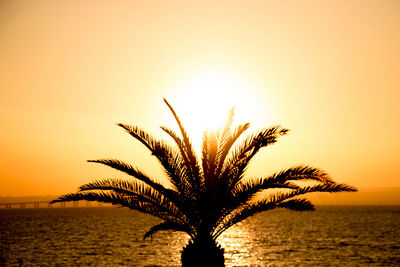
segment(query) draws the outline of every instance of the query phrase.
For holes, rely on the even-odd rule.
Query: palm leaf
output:
[[[208,135],[209,135],[207,131],[206,130],[203,134],[202,149],[202,161],[203,177],[208,176],[209,170],[210,169],[209,162],[209,149],[210,147]],[[205,184],[203,180],[202,190],[204,191],[205,189]]]
[[[183,139],[183,141],[185,145],[186,151],[190,164],[191,169],[194,175],[196,175],[196,176],[200,174],[200,170],[196,155],[193,148],[188,135],[175,111],[165,98],[164,97],[164,102],[165,102],[172,113],[180,129]]]
[[[186,177],[179,175],[179,170],[183,169],[176,166],[176,165],[180,160],[178,156],[171,147],[164,142],[155,139],[138,127],[126,125],[121,123],[117,125],[123,128],[132,136],[144,144],[159,161],[170,178],[173,185],[177,187],[182,193],[184,187],[185,181],[183,181]]]
[[[221,141],[222,141],[227,137],[232,125],[234,118],[234,106],[233,108],[229,110],[228,117],[224,127],[222,130],[221,135]]]
[[[177,217],[182,215],[177,208],[175,203],[170,199],[158,191],[149,186],[132,181],[128,181],[117,179],[102,179],[104,180],[99,180],[80,186],[79,191],[101,190],[112,191],[128,197],[134,197],[143,202],[147,202],[160,207],[161,209],[165,209],[172,213],[175,213]]]
[[[250,127],[250,123],[246,123],[241,125],[240,125],[233,131],[229,137],[224,138],[219,146],[218,157],[218,165],[216,173],[217,177],[219,177],[222,169],[224,165],[225,159],[234,143],[235,143],[240,136]]]
[[[265,179],[252,179],[246,182],[243,182],[235,187],[231,194],[231,198],[229,202],[232,204],[232,208],[247,202],[255,196],[255,195],[263,190],[270,189],[299,189],[298,185],[288,182],[281,182],[283,183],[275,182],[271,182]]]
[[[174,199],[175,191],[166,188],[162,185],[156,182],[152,179],[147,176],[142,172],[136,168],[126,163],[119,160],[111,159],[103,159],[99,160],[88,160],[88,162],[100,163],[101,164],[105,165],[123,172],[131,176],[132,176],[148,185],[154,189],[173,199]]]
[[[299,199],[294,199],[283,202],[278,204],[277,206],[280,208],[286,208],[295,211],[311,211],[315,210],[315,208],[313,204],[309,201],[303,198]]]
[[[230,186],[230,191],[243,177],[243,175],[251,160],[261,148],[266,147],[276,142],[279,136],[286,135],[289,130],[285,128],[281,128],[280,126],[273,126],[266,129],[260,131],[248,137],[234,150],[233,154],[224,166],[222,176],[225,181],[223,182]]]
[[[82,200],[103,202],[106,203],[110,203],[113,205],[121,207],[127,207],[131,209],[139,211],[159,218],[165,220],[169,221],[176,220],[180,217],[161,205],[157,204],[153,201],[149,201],[149,200],[142,196],[127,196],[124,194],[114,192],[100,191],[98,192],[94,191],[89,192],[81,192],[63,195],[57,199],[52,201],[51,203],[64,202],[77,201]]]
[[[329,175],[320,169],[307,166],[300,165],[289,169],[283,170],[278,173],[266,178],[252,179],[245,182],[239,182],[232,191],[233,203],[238,204],[246,202],[257,193],[263,190],[274,188],[297,189],[302,188],[297,185],[290,182],[291,181],[300,181],[311,180],[323,183],[333,183],[333,180],[328,176]]]
[[[153,234],[161,230],[165,230],[180,231],[186,232],[188,234],[193,237],[193,230],[188,226],[184,224],[180,224],[172,222],[162,222],[162,223],[155,225],[154,226],[150,228],[150,230],[146,232],[143,238],[143,240],[144,240],[149,237],[152,237]]]
[[[216,175],[215,174],[216,169],[217,165],[218,141],[218,137],[216,132],[214,131],[208,131],[210,132],[206,132],[207,138],[207,147],[206,151],[207,155],[207,160],[206,164],[207,168],[208,169],[203,169],[206,188],[206,190],[215,190]],[[203,168],[204,168],[204,164],[203,163]]]
[[[315,192],[328,192],[332,193],[341,192],[353,192],[358,190],[351,186],[344,184],[329,183],[325,184],[321,184],[313,186],[308,186],[291,191],[293,192],[285,193],[279,192],[270,196],[269,198],[252,203],[246,203],[242,205],[238,208],[232,214],[225,216],[221,223],[221,226],[217,227],[216,233],[216,237],[220,235],[224,231],[233,225],[238,223],[254,215],[254,214],[280,207],[290,208],[289,204],[290,205],[297,205],[296,201],[292,201],[287,204],[280,204],[285,201],[296,196],[301,195],[308,193]],[[303,201],[305,205],[308,203]]]
[[[327,173],[320,169],[308,166],[300,165],[294,167],[283,170],[267,178],[271,183],[276,182],[280,182],[280,183],[292,180],[295,181],[300,180],[304,181],[307,180],[311,180],[323,183],[332,183],[333,181]]]
[[[175,142],[180,152],[180,158],[183,159],[184,164],[179,164],[181,165],[179,169],[184,169],[186,174],[188,175],[182,176],[188,179],[183,179],[182,183],[183,183],[186,189],[191,189],[189,194],[187,191],[187,194],[194,195],[199,190],[201,182],[200,180],[195,177],[200,175],[197,173],[193,173],[193,172],[185,144],[181,138],[172,130],[167,127],[161,125],[161,129],[169,135]]]
[[[165,188],[162,185],[157,183],[142,172],[136,168],[129,164],[119,160],[115,159],[100,159],[98,160],[88,160],[88,162],[97,163],[105,165],[125,173],[131,176],[136,178],[141,181],[153,187],[161,187]]]

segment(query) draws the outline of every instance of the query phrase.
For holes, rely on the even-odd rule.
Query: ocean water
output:
[[[295,212],[279,209],[260,214],[232,228],[220,237],[219,241],[225,249],[226,266],[400,266],[400,206],[318,206],[315,212]],[[156,218],[123,208],[28,208],[24,209],[0,209],[0,266],[158,266],[180,266],[180,251],[188,240],[185,234],[177,232],[160,232],[154,235],[152,240],[143,240],[142,235],[152,226],[160,221]]]

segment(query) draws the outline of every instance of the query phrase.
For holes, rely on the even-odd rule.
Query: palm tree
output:
[[[88,160],[88,161],[106,165],[132,176],[130,180],[111,179],[99,180],[80,186],[79,192],[63,195],[51,203],[84,200],[106,202],[118,206],[122,206],[158,217],[163,221],[154,226],[144,235],[144,239],[161,230],[183,231],[190,236],[189,243],[183,249],[181,256],[182,266],[224,266],[224,250],[216,241],[219,236],[230,227],[260,212],[280,208],[285,208],[296,211],[307,211],[314,210],[312,203],[306,199],[297,197],[312,192],[330,192],[357,191],[354,187],[344,184],[335,183],[328,174],[317,168],[302,165],[286,169],[267,177],[244,179],[246,170],[253,157],[263,148],[275,143],[279,137],[287,134],[288,130],[277,125],[258,131],[243,139],[239,145],[234,144],[249,127],[249,123],[245,123],[232,129],[234,113],[232,108],[225,126],[217,131],[206,131],[203,138],[201,156],[201,161],[197,156],[186,131],[172,106],[164,99],[179,127],[181,136],[169,128],[163,126],[160,128],[173,139],[176,147],[171,147],[168,143],[154,138],[140,128],[123,124],[117,124],[149,149],[163,167],[170,183],[165,185],[158,182],[131,165],[115,159]],[[312,185],[301,186],[296,181],[312,181]],[[267,189],[275,189],[269,195],[262,192]]]

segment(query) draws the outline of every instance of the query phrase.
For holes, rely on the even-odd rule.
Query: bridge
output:
[[[0,203],[0,209],[3,208],[9,209],[12,208],[51,208],[56,207],[60,208],[73,207],[91,207],[91,201],[73,201],[71,205],[69,201],[69,203],[62,202],[51,204],[50,201],[30,201],[26,202],[12,202]],[[92,201],[95,207],[97,203],[97,207],[110,206],[109,204],[105,204],[101,202],[95,202]]]

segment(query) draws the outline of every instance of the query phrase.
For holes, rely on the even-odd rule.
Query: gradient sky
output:
[[[137,142],[115,125],[118,121],[140,126],[166,140],[158,126],[165,125],[177,128],[162,98],[168,98],[199,145],[200,129],[213,126],[232,106],[236,106],[237,122],[249,121],[253,124],[252,130],[278,123],[293,130],[276,144],[260,153],[249,169],[249,176],[268,175],[283,168],[302,163],[322,168],[332,175],[335,180],[362,188],[400,186],[400,123],[400,2],[396,0],[324,1],[136,1],[2,0],[0,6],[0,196],[55,195],[75,191],[79,185],[100,178],[125,177],[120,173],[104,166],[87,163],[86,159],[117,158],[128,161],[156,177],[162,177],[162,172],[155,159]]]

